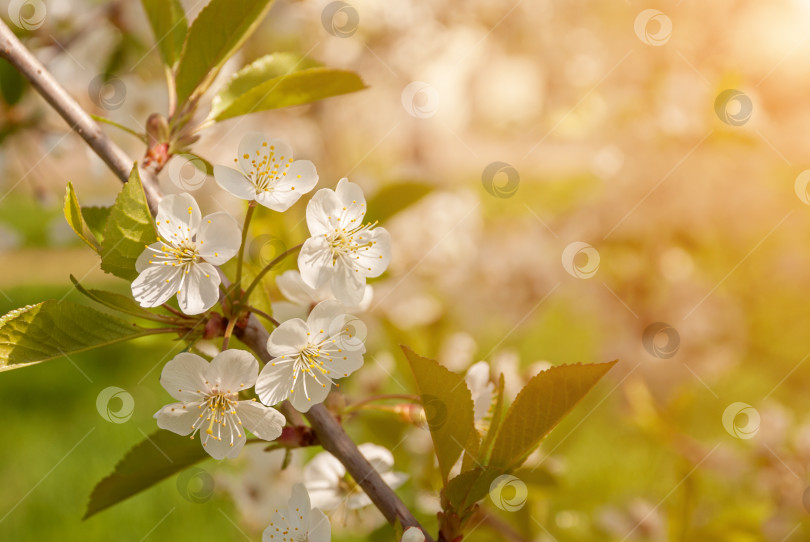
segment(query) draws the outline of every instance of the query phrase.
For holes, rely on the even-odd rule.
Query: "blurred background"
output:
[[[231,163],[243,132],[256,129],[291,142],[297,157],[314,161],[324,188],[346,175],[392,216],[383,222],[394,238],[390,271],[373,284],[366,365],[341,388],[347,400],[376,393],[412,393],[414,384],[397,345],[403,343],[461,373],[479,359],[491,362],[493,377],[504,372],[509,399],[537,372],[554,364],[619,360],[619,364],[553,433],[517,476],[528,488],[528,500],[512,512],[487,499],[487,518],[474,526],[469,541],[799,541],[810,537],[810,395],[810,337],[805,326],[810,278],[810,139],[805,134],[810,122],[810,2],[805,0],[624,2],[524,0],[278,1],[254,37],[225,69],[221,78],[269,51],[293,51],[361,74],[369,89],[308,106],[232,119],[207,131],[193,150],[213,163]],[[280,471],[282,455],[248,447],[237,462],[204,461],[192,475],[175,477],[82,523],[89,491],[131,447],[155,429],[151,415],[170,399],[158,383],[160,367],[181,345],[161,336],[4,373],[1,377],[0,528],[7,540],[206,540],[215,536],[256,541],[314,451],[297,451],[288,470]],[[120,186],[112,174],[5,62],[0,65],[0,313],[48,298],[83,302],[67,278],[71,273],[87,285],[128,292],[128,285],[98,270],[97,257],[76,239],[61,215],[65,183],[72,181],[83,204],[110,205]],[[140,2],[73,0],[0,0],[0,15],[87,110],[140,131],[148,114],[168,108],[162,69]],[[382,413],[361,413],[345,422],[356,442],[372,441],[393,448],[398,470],[411,476],[398,492],[428,526],[435,526],[438,485],[427,433]],[[259,212],[249,253],[259,263],[306,238],[303,202],[284,215]],[[245,206],[177,156],[161,174],[163,192],[191,191],[208,212],[224,209],[241,218]],[[390,531],[376,509],[332,516],[334,540],[391,540]],[[98,414],[96,396],[109,385],[122,388],[135,399],[132,417],[114,424]],[[144,155],[140,141],[109,126],[105,130],[133,156]],[[191,20],[205,2],[183,0]]]

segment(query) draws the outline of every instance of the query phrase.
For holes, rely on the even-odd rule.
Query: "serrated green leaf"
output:
[[[63,210],[66,220],[71,228],[77,235],[81,239],[89,246],[98,253],[101,253],[101,245],[89,227],[85,222],[82,211],[76,196],[72,183],[67,184]]]
[[[81,208],[81,213],[85,223],[98,241],[103,241],[103,235],[105,226],[111,210],[111,207],[107,206],[90,206]]]
[[[195,91],[204,92],[213,80],[225,62],[244,42],[253,33],[272,5],[272,0],[211,0],[192,23],[189,29],[177,67],[176,86],[178,104],[184,104]]]
[[[398,182],[384,187],[368,201],[367,208],[368,210],[364,220],[370,222],[378,221],[382,222],[399,212],[412,205],[434,190],[433,186],[424,183],[416,182]]]
[[[434,446],[443,480],[447,480],[449,472],[463,451],[465,444],[469,442],[471,435],[477,435],[474,425],[473,400],[463,376],[450,371],[435,361],[417,355],[406,346],[401,347],[413,371],[425,411]]]
[[[157,232],[146,199],[136,165],[133,169],[128,181],[121,190],[111,210],[105,226],[102,248],[102,259],[101,268],[106,272],[127,280],[134,280],[138,275],[135,266],[135,262],[146,246],[157,241]]]
[[[445,495],[455,511],[462,512],[484,497],[488,492],[493,481],[499,476],[505,473],[501,467],[477,467],[474,469],[463,473],[455,477],[449,481],[445,489]]]
[[[492,445],[499,430],[503,417],[504,395],[505,380],[502,373],[499,378],[498,387],[496,391],[495,403],[490,424],[479,451],[479,462],[485,464],[488,462],[488,456]]]
[[[557,424],[588,392],[616,362],[607,363],[564,365],[553,367],[536,375],[521,391],[507,412],[495,441],[490,459],[488,464],[511,469],[519,467],[541,441]]]
[[[157,46],[164,63],[170,68],[174,66],[180,56],[188,28],[185,13],[183,7],[178,0],[142,0],[142,4],[154,34]]]
[[[90,497],[84,519],[145,490],[166,478],[208,457],[199,440],[180,436],[165,430],[161,430],[154,433],[131,449],[116,466],[113,472],[96,485]]]
[[[153,334],[153,331],[111,316],[89,307],[65,301],[48,301],[34,305],[30,305],[10,312],[0,318],[0,371],[40,362],[143,336]]]
[[[334,96],[350,93],[366,88],[361,78],[354,72],[324,67],[311,67],[269,79],[236,97],[228,95],[220,103],[215,103],[209,118],[220,121],[239,116],[266,110],[302,105]]]

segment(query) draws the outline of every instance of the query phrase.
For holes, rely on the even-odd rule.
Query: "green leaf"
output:
[[[10,106],[16,105],[22,98],[28,86],[27,80],[6,60],[0,58],[0,95],[2,95],[3,101]]]
[[[450,470],[461,454],[470,437],[475,434],[473,406],[472,398],[463,376],[450,371],[435,361],[417,355],[406,346],[401,346],[413,371],[425,411],[442,477],[446,481]]]
[[[499,378],[498,388],[496,392],[495,406],[492,412],[492,416],[488,430],[481,445],[479,452],[479,462],[487,464],[489,452],[499,430],[503,418],[504,392],[505,381],[502,373]]]
[[[159,321],[167,321],[167,319],[142,307],[130,297],[113,292],[95,289],[85,289],[72,274],[70,279],[76,289],[81,293],[96,302],[117,311],[144,319]]]
[[[489,464],[511,469],[520,466],[541,441],[557,424],[588,392],[617,361],[607,363],[563,365],[554,367],[535,375],[521,391],[507,412],[495,441],[490,459]]]
[[[174,66],[180,56],[187,31],[187,22],[183,7],[178,0],[142,0],[142,4],[156,39],[156,45],[165,64],[170,68]]]
[[[127,280],[134,280],[138,275],[135,266],[135,262],[146,246],[157,241],[157,235],[138,172],[136,165],[133,169],[128,182],[124,186],[111,209],[105,228],[102,244],[102,259],[101,268],[106,272]]]
[[[496,478],[504,473],[504,469],[497,467],[479,467],[463,473],[455,477],[449,481],[444,491],[447,498],[454,510],[461,512],[485,496],[489,491],[491,484]]]
[[[66,192],[63,211],[66,219],[71,228],[84,242],[98,253],[101,253],[101,245],[90,228],[86,223],[83,216],[82,211],[76,196],[72,183],[68,182]]]
[[[165,430],[159,430],[151,435],[131,449],[117,465],[112,473],[97,484],[91,495],[84,518],[85,519],[146,489],[166,478],[208,457],[199,440],[180,436]]]
[[[48,301],[14,310],[0,318],[0,371],[40,362],[143,336],[153,334],[153,331],[111,316],[89,307],[65,301]]]
[[[236,73],[214,99],[209,118],[219,121],[238,116],[265,110],[301,105],[334,96],[357,91],[366,88],[360,77],[354,72],[324,67],[315,61],[288,53],[276,53],[261,58]]]
[[[107,220],[110,214],[111,207],[107,206],[91,206],[87,207],[82,207],[81,212],[85,223],[93,234],[99,241],[103,241],[103,235]]]
[[[379,191],[368,201],[367,207],[368,211],[364,219],[369,222],[379,221],[381,222],[412,205],[434,190],[433,186],[424,183],[416,182],[401,182],[385,186]]]
[[[255,30],[272,5],[272,0],[211,0],[192,23],[187,35],[177,68],[176,85],[178,103],[181,107],[196,90],[198,94],[204,92],[216,76],[222,66]]]

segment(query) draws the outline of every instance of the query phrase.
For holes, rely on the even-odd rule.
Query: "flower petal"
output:
[[[322,403],[324,401],[331,390],[331,384],[327,381],[319,381],[313,374],[301,371],[295,381],[289,396],[289,400],[295,409],[305,414],[314,405]]]
[[[142,271],[132,284],[131,288],[134,299],[143,307],[150,308],[160,306],[172,297],[177,291],[180,285],[183,274],[182,268],[178,267],[159,265],[153,265]]]
[[[363,456],[368,460],[371,465],[378,473],[383,474],[390,471],[393,467],[394,463],[394,457],[390,450],[382,446],[372,443],[363,443],[358,446],[358,449]]]
[[[274,405],[286,399],[290,393],[293,386],[293,382],[294,366],[292,360],[281,360],[281,358],[275,358],[266,364],[258,376],[255,386],[255,391],[262,403],[269,406]],[[278,362],[282,362],[278,365],[273,365]]]
[[[327,284],[334,271],[334,267],[332,263],[331,245],[324,235],[320,235],[316,237],[311,237],[305,241],[298,257],[298,265],[303,281],[309,286],[317,290]]]
[[[184,273],[184,280],[177,293],[178,306],[183,313],[190,315],[201,314],[215,305],[219,298],[219,287],[221,279],[215,268],[210,263],[187,264]]]
[[[365,250],[358,250],[356,264],[360,270],[360,274],[369,277],[378,277],[386,270],[390,262],[391,256],[391,249],[390,236],[384,228],[375,228],[364,233],[358,239],[360,243],[365,243],[370,242],[373,244]]]
[[[365,276],[355,269],[344,264],[338,263],[338,267],[333,274],[330,284],[334,297],[346,305],[356,305],[361,302],[364,294],[366,285]]]
[[[178,354],[165,365],[161,373],[160,383],[173,398],[185,402],[198,401],[210,390],[205,381],[209,367],[209,363],[198,355],[186,352]]]
[[[251,200],[255,199],[256,193],[255,187],[243,173],[227,166],[215,165],[213,169],[216,182],[223,189],[238,198],[246,200]]]
[[[359,185],[351,182],[346,178],[342,178],[338,183],[335,192],[342,206],[340,217],[341,217],[340,224],[345,227],[349,223],[353,222],[358,225],[362,222],[366,212],[366,201],[362,190]]]
[[[310,341],[319,343],[329,337],[341,334],[343,330],[345,322],[351,317],[346,314],[345,306],[341,303],[335,300],[327,300],[320,303],[313,308],[307,319],[307,326],[310,333]]]
[[[308,341],[308,337],[309,329],[304,321],[299,319],[294,319],[284,322],[271,333],[268,339],[267,346],[268,352],[275,357],[295,355],[299,353],[301,349],[305,347]]]
[[[155,415],[158,427],[175,433],[179,435],[189,435],[193,430],[193,426],[199,417],[199,408],[200,402],[192,402],[188,403],[174,403],[165,406],[159,411]]]
[[[236,406],[237,413],[246,428],[258,437],[266,441],[271,441],[276,439],[281,435],[283,426],[286,424],[286,419],[280,412],[270,407],[265,406],[254,400],[252,401],[239,401]]]
[[[147,246],[136,261],[135,267],[139,274],[150,266],[150,264],[157,265],[157,263],[153,263],[154,257],[158,255],[164,245],[160,241]]]
[[[166,195],[162,198],[158,206],[158,212],[156,218],[156,222],[159,235],[166,241],[175,245],[194,236],[197,232],[201,219],[201,213],[198,205],[194,198],[188,193]]]
[[[216,265],[220,265],[226,262],[236,255],[241,244],[241,230],[235,219],[226,212],[216,212],[205,217],[197,235],[197,242],[199,253],[206,261]]]
[[[262,542],[283,542],[288,539],[285,534],[290,531],[290,525],[286,517],[286,511],[282,512],[277,510],[272,516],[270,524],[262,533]]]
[[[213,435],[209,435],[201,431],[201,441],[206,452],[215,459],[220,460],[226,458],[237,458],[246,441],[245,430],[234,432],[228,426],[219,428],[221,431],[219,440]]]
[[[242,390],[248,389],[254,385],[258,376],[259,364],[255,357],[249,351],[234,349],[228,349],[216,355],[211,362],[206,374],[210,386],[229,393],[237,393]]]
[[[310,516],[311,508],[310,499],[306,489],[303,484],[298,483],[292,486],[291,496],[288,502],[287,511],[287,518],[293,531],[308,534],[310,522]],[[304,537],[306,541],[310,542],[312,539]]]
[[[331,526],[328,518],[320,509],[314,508],[311,512],[309,520],[308,537],[308,542],[330,542],[331,538]]]
[[[410,527],[406,529],[402,537],[401,542],[425,542],[426,539],[424,533],[417,527]]]
[[[320,290],[311,287],[303,281],[300,272],[293,270],[287,270],[276,278],[276,284],[284,297],[289,300],[299,305],[307,306],[314,303],[324,300],[325,298],[319,296]]]
[[[314,237],[328,233],[333,232],[337,225],[337,218],[341,217],[343,204],[334,191],[329,189],[324,188],[316,192],[307,205],[306,214],[308,228],[311,236]]]
[[[304,483],[312,499],[313,490],[324,489],[337,489],[338,482],[345,476],[346,472],[345,468],[338,459],[328,452],[324,451],[314,456],[306,465],[303,473]],[[313,508],[322,508],[313,502],[312,504]]]

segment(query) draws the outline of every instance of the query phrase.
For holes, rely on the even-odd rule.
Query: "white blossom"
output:
[[[280,301],[273,304],[273,316],[283,322],[291,318],[305,318],[311,309],[320,302],[335,299],[328,282],[319,288],[313,288],[304,282],[299,272],[295,270],[287,270],[276,278],[276,284],[282,294],[289,301]],[[353,313],[367,311],[373,298],[373,287],[366,284],[362,301],[355,305],[345,307],[347,312]]]
[[[189,193],[166,195],[159,203],[156,223],[159,236],[157,242],[147,246],[135,263],[139,275],[131,285],[133,296],[144,307],[158,307],[176,294],[180,309],[187,314],[200,314],[212,307],[218,301],[220,277],[214,265],[224,264],[237,253],[241,242],[240,229],[234,218],[221,211],[202,218],[199,206]]]
[[[329,520],[319,508],[311,508],[310,498],[304,485],[300,484],[293,485],[292,494],[286,510],[276,510],[269,525],[262,534],[262,542],[329,542],[331,538],[331,526]]]
[[[222,188],[237,197],[246,200],[254,200],[258,203],[273,210],[281,212],[286,211],[304,194],[312,190],[318,182],[318,176],[312,162],[305,160],[294,161],[292,151],[288,144],[282,140],[265,138],[264,134],[252,132],[244,135],[239,145],[238,156],[234,161],[239,165],[241,172],[226,166],[214,166],[214,178]]]
[[[404,531],[401,542],[425,542],[426,538],[422,530],[417,527],[410,527]]]
[[[355,510],[372,504],[371,500],[357,483],[347,473],[344,466],[334,456],[327,452],[322,452],[314,457],[304,468],[304,483],[308,491],[313,506],[325,510],[334,510],[345,506],[349,510]],[[360,452],[380,475],[384,482],[393,489],[400,487],[409,478],[406,474],[393,471],[394,459],[393,455],[387,448],[371,443],[365,443],[358,446]]]
[[[365,198],[359,186],[344,178],[339,181],[336,190],[320,189],[307,204],[306,218],[311,237],[306,240],[298,258],[298,266],[305,283],[316,289],[328,283],[336,299],[348,305],[355,305],[361,302],[365,292],[366,278],[380,276],[388,266],[390,259],[390,238],[387,231],[372,224],[363,224],[366,208]]]
[[[301,412],[307,412],[313,404],[321,403],[327,396],[335,380],[348,376],[362,366],[365,349],[362,336],[357,331],[363,329],[362,322],[347,314],[343,305],[336,301],[325,301],[318,304],[312,311],[306,321],[297,318],[286,321],[273,331],[268,340],[267,348],[273,359],[264,366],[256,384],[256,392],[263,404],[272,405],[289,398],[293,406]]]
[[[279,437],[286,420],[281,413],[254,400],[239,400],[239,392],[251,388],[256,381],[258,373],[258,361],[248,351],[229,349],[217,355],[210,363],[201,357],[187,352],[181,353],[166,364],[162,372],[160,381],[169,394],[179,402],[167,405],[155,414],[159,427],[181,435],[190,435],[192,439],[199,431],[203,447],[214,459],[237,458],[246,440],[245,427],[260,439],[271,441]]]

